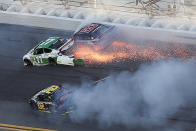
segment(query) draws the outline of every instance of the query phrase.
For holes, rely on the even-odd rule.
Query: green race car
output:
[[[73,66],[80,65],[84,65],[84,61],[82,59],[78,59],[76,60],[73,55],[69,56],[63,55],[61,54],[60,49],[62,47],[67,47],[68,50],[74,43],[72,40],[68,40],[58,37],[50,37],[46,40],[41,42],[35,47],[27,53],[27,54],[23,56],[24,65],[27,66],[38,66],[49,65],[53,65],[60,64]]]

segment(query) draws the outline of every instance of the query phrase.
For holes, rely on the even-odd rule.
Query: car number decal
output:
[[[34,58],[34,62],[35,61],[39,64],[43,63],[42,57],[40,56],[35,56]]]
[[[37,102],[38,108],[38,109],[43,110],[45,110],[45,107],[43,103],[39,102]]]
[[[95,29],[98,25],[96,24],[92,24],[90,25],[85,27],[79,32],[83,32],[88,33]]]
[[[60,87],[58,86],[54,86],[50,87],[46,89],[42,90],[42,92],[44,92],[48,94],[49,94],[54,91],[58,89]]]

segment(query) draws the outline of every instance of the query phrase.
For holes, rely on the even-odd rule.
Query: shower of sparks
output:
[[[110,46],[105,49],[103,49],[100,45],[90,46],[82,44],[77,46],[77,47],[74,52],[74,56],[77,58],[82,58],[89,62],[87,63],[89,64],[93,64],[98,63],[105,64],[113,62],[119,62],[125,60],[130,60],[135,61],[139,60],[146,61],[160,60],[172,58],[192,58],[195,53],[189,50],[187,47],[183,46],[183,47],[175,45],[138,45],[115,41]]]

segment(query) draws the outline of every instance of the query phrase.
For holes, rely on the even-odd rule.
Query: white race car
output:
[[[72,40],[68,40],[58,37],[51,37],[46,40],[41,42],[35,47],[31,50],[25,55],[23,57],[24,65],[27,66],[36,66],[49,65],[53,65],[60,64],[73,66],[80,65],[84,65],[84,61],[82,59],[78,59],[76,60],[73,55],[67,56],[62,54],[59,49],[62,47],[67,48],[67,49],[71,47],[74,43]]]

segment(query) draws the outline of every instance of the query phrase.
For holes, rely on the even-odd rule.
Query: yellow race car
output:
[[[68,89],[58,85],[53,85],[49,87],[40,91],[33,96],[29,101],[29,103],[32,109],[37,110],[43,112],[49,113],[53,113],[65,115],[71,113],[74,109],[73,104],[72,106],[70,100],[71,102],[72,89]]]

